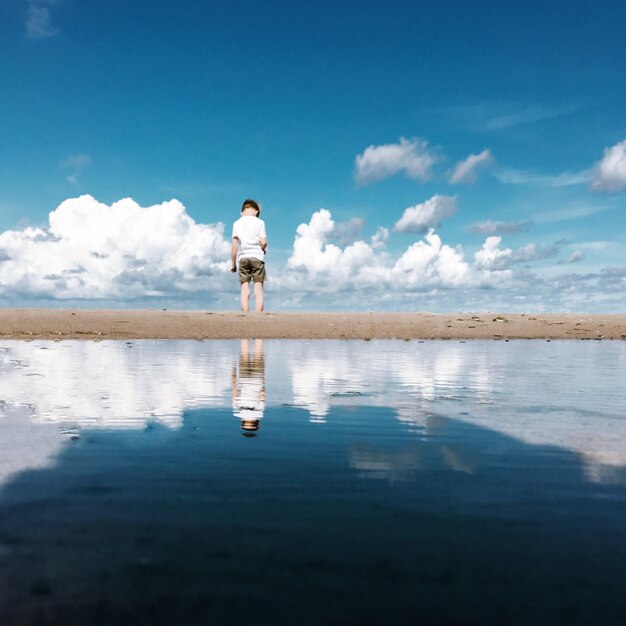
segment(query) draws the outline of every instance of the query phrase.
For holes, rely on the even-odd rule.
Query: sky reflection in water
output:
[[[626,348],[622,343],[512,342],[290,341],[245,341],[21,342],[5,342],[0,347],[0,421],[5,443],[14,436],[29,447],[29,462],[38,467],[50,461],[66,437],[77,437],[85,429],[143,429],[156,422],[174,430],[182,427],[185,411],[203,408],[230,408],[250,430],[260,432],[261,419],[285,406],[303,409],[312,428],[333,420],[333,408],[389,407],[397,420],[397,434],[409,441],[430,435],[437,415],[478,425],[534,445],[552,445],[578,454],[588,480],[601,482],[617,479],[626,463]],[[0,467],[0,481],[14,471],[28,468],[22,453],[12,458],[11,447],[6,445]],[[362,469],[368,464],[358,455],[350,453],[351,462]],[[387,462],[371,460],[379,475]],[[449,466],[454,469],[455,461],[448,454]],[[301,414],[292,416],[301,425]]]
[[[554,342],[249,341],[17,342],[4,342],[0,347],[0,613],[3,623],[313,623],[618,623],[625,612],[626,506],[626,342]]]

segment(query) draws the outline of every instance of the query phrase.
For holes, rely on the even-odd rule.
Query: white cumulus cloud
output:
[[[379,226],[374,234],[371,239],[371,246],[375,249],[384,248],[389,238],[389,231],[387,228]]]
[[[626,187],[626,140],[625,140],[611,147],[605,149],[603,158],[596,164],[593,173],[592,189],[602,191],[618,191]]]
[[[211,291],[222,286],[226,277],[230,245],[224,238],[224,224],[197,224],[187,213],[184,206],[176,199],[149,207],[141,207],[129,197],[107,206],[87,194],[64,201],[49,214],[49,227],[7,231],[0,234],[0,249],[3,259],[0,263],[0,294],[19,294],[48,298],[118,298],[125,299],[185,292]]]
[[[472,183],[476,181],[477,177],[477,171],[486,168],[494,162],[493,156],[487,148],[478,154],[471,154],[465,159],[458,162],[450,176],[449,180],[451,184]]]
[[[408,139],[401,137],[398,143],[375,146],[371,145],[365,149],[363,153],[357,156],[355,160],[355,179],[360,184],[368,184],[402,173],[412,179],[427,181],[432,177],[432,167],[439,157],[430,149],[427,141],[418,138]]]
[[[452,247],[444,243],[433,229],[429,229],[422,240],[413,243],[395,259],[384,248],[389,232],[380,227],[369,243],[360,240],[342,248],[328,241],[332,234],[334,225],[330,211],[322,209],[313,214],[309,223],[298,225],[291,256],[287,264],[287,271],[277,278],[278,289],[339,293],[374,287],[378,290],[385,290],[386,295],[392,296],[400,291],[417,291],[435,288],[471,287],[496,284],[510,278],[510,271],[497,268],[475,266],[467,261],[460,246]],[[380,298],[384,299],[385,295],[381,292]]]
[[[450,287],[473,284],[474,278],[459,246],[455,248],[442,244],[441,238],[431,228],[425,236],[423,241],[419,241],[411,245],[397,261],[393,268],[392,273],[393,279],[408,288],[419,288],[436,285]]]
[[[297,269],[304,270],[310,276],[318,281],[318,285],[329,283],[333,288],[353,280],[370,281],[366,272],[368,267],[376,266],[376,256],[372,247],[363,241],[357,241],[343,248],[327,241],[334,234],[335,224],[331,213],[326,209],[321,209],[313,214],[308,224],[300,224],[297,228],[292,252],[287,264],[288,269]]]
[[[501,249],[499,248],[502,238],[498,236],[489,236],[486,240],[480,250],[475,253],[475,263],[478,269],[483,270],[490,270],[496,268],[501,268],[507,266],[510,262],[510,258],[513,252],[510,248]]]
[[[454,215],[457,210],[456,201],[456,197],[446,196],[437,194],[426,201],[406,209],[401,217],[394,226],[394,230],[398,232],[409,232],[422,233],[438,226],[445,219]]]
[[[336,222],[328,209],[321,209],[297,227],[292,247],[284,261],[273,253],[269,258],[268,303],[272,310],[456,310],[595,310],[624,309],[625,301],[626,270],[617,266],[582,275],[557,273],[558,268],[573,267],[587,249],[605,249],[607,242],[583,242],[561,255],[570,243],[563,240],[544,246],[532,242],[515,249],[503,246],[501,236],[488,236],[481,248],[466,254],[461,246],[445,243],[432,227],[402,248],[397,247],[405,237],[398,237],[381,225],[370,235],[360,231],[361,221]],[[106,299],[125,305],[158,306],[170,301],[192,306],[237,308],[238,280],[229,271],[230,243],[224,237],[224,225],[196,223],[177,199],[143,208],[130,198],[106,205],[87,195],[67,200],[51,213],[47,227],[25,227],[0,233],[0,295],[8,305],[54,300],[94,302]],[[561,260],[533,269],[528,264],[555,257]]]
[[[534,243],[530,243],[515,250],[509,248],[499,249],[502,238],[498,236],[490,236],[486,240],[482,247],[475,254],[475,264],[478,269],[485,270],[500,270],[517,263],[522,263],[542,260],[556,256],[567,242],[564,240],[560,240],[546,247],[541,247]]]

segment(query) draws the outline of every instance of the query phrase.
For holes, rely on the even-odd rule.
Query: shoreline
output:
[[[273,339],[461,339],[537,339],[626,340],[626,314],[541,314],[463,313],[436,314],[423,312],[417,313],[290,313],[274,312],[258,313],[158,310],[102,310],[18,308],[0,310],[0,339],[44,340],[162,339],[234,339],[250,337]]]

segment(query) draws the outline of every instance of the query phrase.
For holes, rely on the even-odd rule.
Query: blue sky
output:
[[[184,306],[236,308],[237,285],[220,264],[221,245],[176,261],[175,271],[162,260],[196,237],[189,229],[225,223],[224,240],[245,196],[260,199],[270,239],[268,308],[462,309],[618,311],[626,304],[625,212],[626,208],[626,6],[621,2],[430,2],[232,2],[224,3],[117,1],[85,3],[74,0],[0,0],[0,292],[6,303],[127,306],[174,303]],[[140,254],[132,237],[116,253],[129,262],[103,272],[86,264],[69,240],[90,238],[91,219],[120,220],[115,237],[127,237],[130,208],[110,212],[111,205],[126,197],[145,209],[175,199],[184,206],[181,225],[170,224],[160,248]],[[61,230],[50,230],[49,215],[65,201],[88,195],[95,199],[67,205]],[[162,210],[141,216],[144,239],[161,228]],[[104,261],[106,241],[85,253]],[[297,229],[317,217],[316,225],[298,236]],[[79,226],[75,216],[88,211],[82,232]],[[103,277],[117,282],[115,290],[103,287]],[[32,268],[59,266],[48,275]],[[440,241],[425,239],[431,227]]]

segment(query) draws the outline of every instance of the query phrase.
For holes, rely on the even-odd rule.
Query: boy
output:
[[[264,309],[264,299],[263,286],[266,276],[264,260],[267,246],[267,241],[264,221],[259,219],[260,208],[257,202],[251,199],[246,199],[242,206],[242,216],[233,225],[231,257],[232,263],[231,272],[237,272],[237,257],[239,253],[239,278],[241,285],[241,311],[249,312],[250,290],[250,281],[254,281],[255,310],[261,313]]]
[[[263,349],[263,339],[254,339],[254,353],[250,352],[250,339],[241,340],[241,348],[239,366],[239,372],[235,364],[232,373],[232,398],[233,414],[240,419],[242,434],[247,437],[254,436],[259,429],[261,420],[264,414],[266,396],[265,383],[265,367]]]

